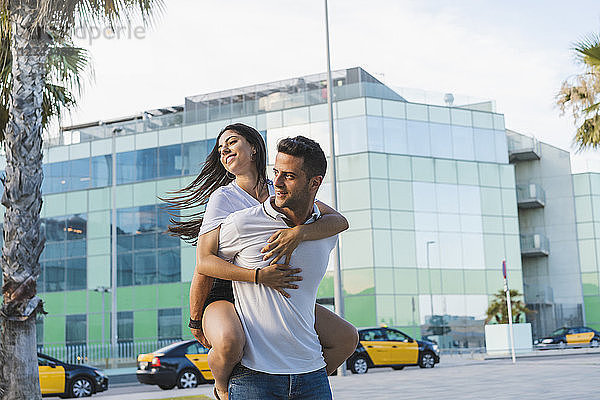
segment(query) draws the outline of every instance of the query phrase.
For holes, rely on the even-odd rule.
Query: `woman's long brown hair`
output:
[[[213,192],[220,187],[229,184],[233,179],[228,175],[226,170],[221,163],[218,148],[219,139],[225,131],[232,131],[244,137],[256,151],[254,160],[258,175],[256,185],[266,184],[266,148],[263,138],[256,129],[241,123],[236,123],[227,126],[221,130],[217,137],[215,145],[206,159],[199,175],[187,186],[179,190],[169,193],[170,197],[159,198],[167,203],[166,208],[170,214],[181,219],[170,218],[170,224],[167,231],[173,236],[177,236],[189,243],[196,245],[204,214],[204,209],[187,215],[181,215],[182,212],[205,205]]]

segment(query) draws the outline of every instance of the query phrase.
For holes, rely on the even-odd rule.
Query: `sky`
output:
[[[572,143],[575,127],[569,115],[561,116],[554,100],[563,81],[582,71],[571,50],[575,42],[592,32],[600,32],[600,3],[596,0],[531,0],[527,1],[457,0],[329,0],[331,62],[332,70],[360,66],[388,85],[464,95],[495,100],[497,111],[504,114],[507,128],[530,135],[555,146],[576,153]],[[106,37],[95,32],[77,32],[76,44],[90,50],[94,68],[94,78],[87,81],[77,109],[60,122],[63,126],[126,116],[156,108],[183,104],[186,96],[194,95],[326,71],[324,12],[324,0],[165,0],[166,7],[150,28],[145,28],[137,21],[120,33],[121,39]],[[573,172],[592,170],[600,172],[600,150],[574,155]]]

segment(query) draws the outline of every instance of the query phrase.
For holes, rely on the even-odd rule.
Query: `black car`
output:
[[[598,347],[600,344],[600,333],[594,329],[582,326],[578,327],[563,327],[555,331],[547,337],[540,339],[534,341],[534,345],[538,348],[566,348],[567,346],[574,347],[581,347],[585,346]]]
[[[101,370],[90,366],[65,363],[41,353],[38,353],[38,367],[41,391],[43,396],[59,396],[63,398],[71,397],[78,398],[91,396],[92,394],[104,391],[108,389],[108,379]]]
[[[139,383],[156,385],[165,390],[174,388],[176,385],[180,388],[192,388],[201,383],[212,382],[214,379],[208,365],[207,356],[208,350],[195,340],[187,340],[174,343],[147,354],[140,354],[137,359],[138,363],[138,367],[136,373]]]
[[[422,368],[432,368],[440,361],[438,345],[432,342],[424,340],[416,340],[398,330],[385,327],[359,329],[359,343],[354,353],[347,361],[347,368],[354,373],[359,374],[366,373],[369,368],[378,367],[391,367],[397,370],[403,369],[405,366],[418,365]]]

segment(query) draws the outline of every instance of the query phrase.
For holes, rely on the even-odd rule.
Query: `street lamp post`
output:
[[[433,318],[434,314],[433,303],[433,299],[431,278],[430,257],[430,245],[435,244],[435,241],[428,241],[427,240],[426,245],[427,265],[429,281],[430,304],[430,308],[431,316],[430,325],[433,325]]]
[[[110,286],[112,290],[111,303],[111,339],[110,343],[111,351],[111,364],[112,368],[116,368],[117,334],[117,248],[117,220],[116,197],[116,180],[117,176],[116,169],[117,165],[116,160],[116,135],[120,132],[120,128],[116,128],[112,130],[112,153],[111,196],[111,282]]]
[[[99,286],[94,289],[95,292],[98,292],[102,293],[102,325],[101,329],[102,343],[104,349],[105,339],[105,293],[110,293],[112,288],[104,286]]]

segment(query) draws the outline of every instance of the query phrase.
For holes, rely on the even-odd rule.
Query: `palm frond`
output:
[[[578,42],[574,44],[573,50],[580,61],[589,66],[593,68],[600,68],[600,34],[593,33],[588,35]]]

